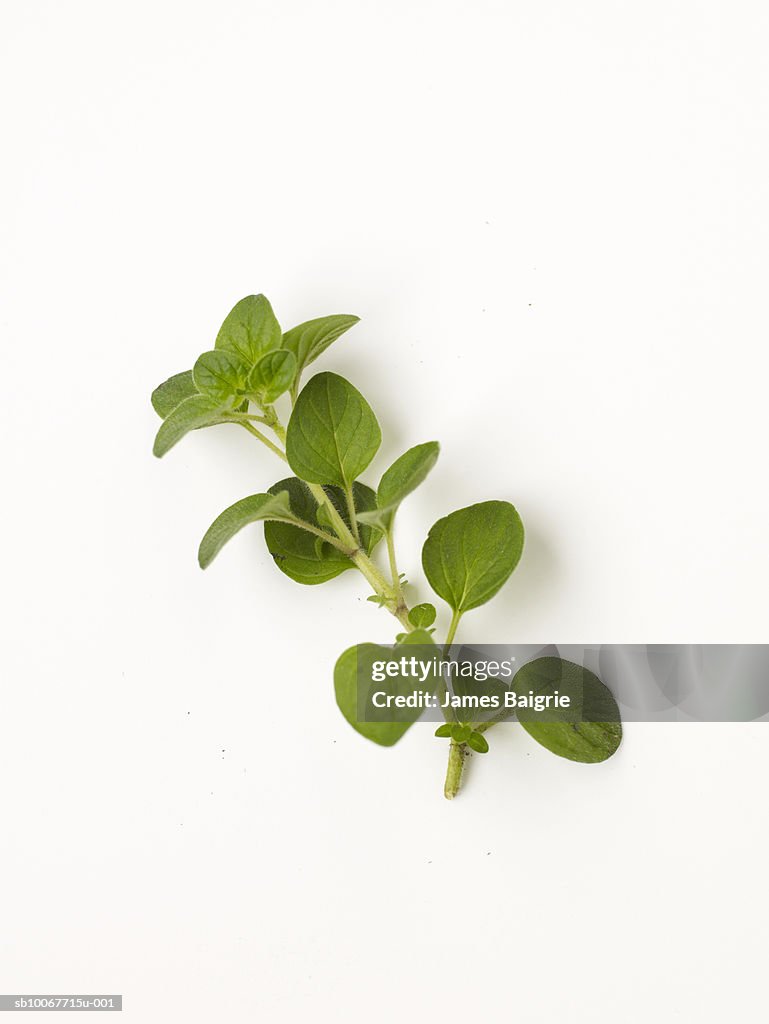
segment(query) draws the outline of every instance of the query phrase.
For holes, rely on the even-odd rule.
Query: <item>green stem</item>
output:
[[[404,615],[398,615],[399,619],[406,627],[408,631],[412,631],[414,628],[408,620],[408,607],[405,599],[398,569],[395,551],[392,524],[385,534],[391,577],[391,583],[396,602],[396,614],[403,611]]]
[[[392,530],[390,529],[385,534],[393,590],[401,600],[403,595],[400,579],[400,575],[398,571]]]
[[[380,570],[367,555],[347,526],[333,503],[328,497],[321,485],[308,483],[307,485],[318,504],[323,506],[330,522],[340,540],[348,546],[348,555],[370,584],[375,593],[382,597],[386,607],[410,630],[407,617],[407,608],[404,616],[398,613],[397,604],[394,594]]]
[[[356,512],[352,485],[347,485],[344,489],[346,503],[351,526],[351,530],[359,546],[360,544],[360,534],[356,516]]]
[[[239,421],[245,420],[248,421],[259,422],[269,426],[271,425],[266,417],[255,414],[241,412],[237,414]]]
[[[444,792],[446,799],[453,799],[459,790],[461,783],[464,762],[467,752],[467,747],[465,743],[458,743],[452,739],[450,743],[449,754]],[[443,649],[443,659],[447,658],[463,613],[454,609]],[[444,707],[444,716],[447,721],[456,720],[456,713]],[[445,693],[448,689],[441,676]]]
[[[291,525],[298,526],[320,538],[327,542],[349,557],[351,554],[351,549],[342,542],[338,537],[302,519],[297,517],[276,520]]]
[[[444,796],[449,800],[453,799],[457,794],[460,789],[465,758],[467,748],[465,743],[459,743],[452,739],[450,743],[449,756],[444,789]]]
[[[285,445],[286,439],[286,432],[281,423],[273,407],[267,405],[263,410],[265,423],[271,428],[283,445]]]
[[[341,516],[321,485],[310,483],[306,484],[318,505],[324,508],[328,519],[335,531],[338,537],[348,545],[350,550],[350,558],[358,550],[359,543],[348,528]]]
[[[384,576],[372,560],[360,549],[352,556],[352,560],[370,584],[375,592],[384,599],[384,605],[399,621],[406,631],[411,631],[413,628],[408,619],[408,609],[403,603],[398,601],[396,597]]]
[[[463,613],[455,610],[453,613],[451,621],[444,646],[444,657],[449,653],[449,649],[453,641]]]
[[[258,439],[285,462],[288,462],[285,453],[271,441],[249,422],[244,420],[234,420],[234,422],[238,422],[241,426]]]

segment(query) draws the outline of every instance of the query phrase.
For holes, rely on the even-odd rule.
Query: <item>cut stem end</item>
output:
[[[444,789],[444,795],[446,799],[450,800],[454,798],[460,789],[465,758],[467,751],[466,743],[458,743],[454,740],[451,740],[447,770]]]

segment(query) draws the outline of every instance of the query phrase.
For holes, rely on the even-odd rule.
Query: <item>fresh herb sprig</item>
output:
[[[198,564],[205,569],[234,534],[251,523],[263,521],[265,541],[278,569],[297,583],[320,585],[353,568],[360,571],[373,592],[369,599],[390,612],[401,624],[394,649],[361,643],[343,652],[334,671],[336,700],[345,718],[362,735],[385,747],[397,742],[414,721],[360,722],[357,713],[357,681],[365,664],[390,658],[412,644],[432,645],[436,610],[431,603],[407,604],[405,579],[398,569],[394,540],[397,511],[406,497],[424,481],[438,458],[439,445],[434,440],[411,447],[384,472],[375,491],[360,480],[380,447],[381,431],[373,411],[359,391],[345,378],[330,372],[318,373],[300,388],[303,371],[359,320],[353,315],[333,315],[310,320],[284,333],[265,295],[251,295],[238,302],[221,325],[213,349],[200,355],[192,370],[171,376],[152,393],[152,404],[163,420],[155,439],[154,454],[161,458],[191,430],[229,422],[245,429],[293,472],[264,491],[241,499],[217,516],[200,543]],[[492,500],[462,508],[435,522],[422,549],[422,565],[429,584],[452,612],[443,652],[449,653],[462,617],[495,596],[516,568],[523,550],[524,528],[516,509],[508,501]],[[604,721],[544,720],[520,709],[518,721],[542,746],[570,760],[588,763],[606,760],[617,750],[622,733],[617,706],[607,688],[590,671],[560,658],[542,657],[521,667],[511,685],[522,692],[571,694],[572,706],[601,708]],[[508,716],[467,721],[449,709],[435,736],[449,740],[449,758],[444,793],[450,800],[459,791],[466,754],[488,752],[487,730]],[[287,396],[291,416],[284,427],[274,403]],[[383,570],[372,555],[384,540],[387,568]],[[439,675],[434,685],[446,688]]]

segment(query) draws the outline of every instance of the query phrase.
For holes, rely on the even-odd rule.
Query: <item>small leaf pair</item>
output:
[[[456,743],[465,743],[473,750],[478,753],[486,753],[490,750],[488,743],[482,733],[474,729],[469,724],[451,723],[446,723],[436,729],[435,736],[441,738],[450,738]]]
[[[234,408],[250,397],[263,407],[272,403],[290,388],[296,374],[296,360],[292,353],[284,350],[271,351],[262,356],[251,368],[230,352],[223,350],[213,350],[200,355],[193,369],[193,381],[198,391],[224,407]]]
[[[303,370],[316,359],[336,340],[359,321],[359,317],[347,315],[331,315],[304,322],[283,334],[269,302],[264,295],[251,295],[237,303],[223,323],[214,347],[235,353],[246,366],[256,367],[266,353],[282,350],[292,358],[283,357],[280,363],[267,363],[253,383],[259,384],[261,378],[273,381],[270,386],[273,393],[278,385],[276,381],[279,374],[281,381],[288,378],[288,367],[292,369],[290,383],[277,394],[281,394],[289,388],[297,390]]]

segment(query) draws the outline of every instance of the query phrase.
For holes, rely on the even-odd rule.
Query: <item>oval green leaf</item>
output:
[[[266,353],[280,347],[282,338],[281,329],[269,302],[263,294],[248,296],[236,304],[225,319],[218,333],[215,343],[215,348],[231,352],[250,369]]]
[[[516,708],[517,719],[527,732],[540,744],[558,756],[581,763],[598,763],[606,760],[616,752],[622,739],[622,728],[618,706],[612,694],[596,675],[584,667],[557,657],[543,657],[524,665],[515,675],[512,686],[517,695],[552,696],[556,693],[570,698],[570,708],[549,708],[539,712],[532,708]]]
[[[317,543],[320,539],[292,524],[266,521],[264,528],[265,543],[276,565],[283,573],[296,582],[306,585],[315,585],[326,582],[353,567],[353,563],[336,548],[326,543]],[[317,504],[305,483],[294,476],[280,481],[270,488],[269,492],[274,494],[284,491],[288,493],[291,511],[297,517],[310,522],[316,521]]]
[[[363,643],[350,648],[341,655],[336,664],[334,671],[334,686],[337,705],[347,721],[355,730],[366,738],[382,746],[392,746],[400,739],[420,715],[422,710],[404,709],[403,720],[395,722],[363,722],[358,720],[358,685],[359,673],[371,675],[371,666],[374,661],[389,661],[393,656],[393,650],[371,643]]]
[[[462,613],[483,604],[496,594],[512,573],[520,558],[523,546],[524,532],[521,520],[512,504],[502,501],[488,501],[458,510],[436,522],[430,531],[422,551],[422,564],[428,580],[434,591],[456,611]]]
[[[396,509],[404,499],[422,483],[437,461],[440,449],[438,442],[433,441],[414,446],[397,459],[383,475],[377,491],[377,503],[380,510]]]
[[[268,493],[258,493],[240,500],[222,512],[208,529],[201,542],[198,554],[199,565],[203,569],[207,568],[224,545],[245,526],[258,521],[267,520],[289,521],[293,518],[287,491],[282,491],[275,495]]]
[[[153,391],[151,398],[153,407],[159,416],[164,419],[183,401],[197,394],[198,390],[194,383],[192,370],[179,373],[167,379]]]
[[[367,707],[371,706],[371,694],[374,689],[386,690],[387,694],[401,694],[408,697],[414,690],[413,681],[404,676],[388,678],[386,684],[371,682],[373,661],[398,661],[403,655],[403,647],[413,644],[433,648],[432,638],[422,630],[407,635],[403,644],[392,647],[384,647],[371,643],[360,644],[345,651],[337,661],[334,672],[334,685],[337,704],[348,723],[359,733],[368,739],[382,746],[393,746],[423,713],[421,708],[388,709],[385,714],[389,721],[360,721],[358,706],[359,689]],[[434,681],[424,683],[424,689],[429,690],[434,686]]]
[[[152,452],[158,457],[162,457],[188,432],[197,428],[223,422],[221,417],[223,410],[222,405],[205,395],[195,395],[182,402],[165,419],[156,436]]]
[[[489,744],[482,734],[473,730],[468,736],[466,741],[468,746],[475,752],[481,754],[489,752]]]
[[[296,374],[296,359],[292,352],[281,349],[266,354],[258,361],[251,371],[248,382],[248,390],[256,394],[262,404],[271,404],[291,387]]]
[[[469,725],[462,723],[453,723],[451,726],[451,736],[454,741],[458,743],[462,743],[466,742],[471,734],[472,730]]]
[[[420,628],[427,628],[433,625],[435,621],[437,613],[434,605],[426,602],[413,606],[408,615],[409,622],[414,626]]]
[[[289,464],[298,477],[311,483],[332,484],[346,488],[365,470],[378,450],[381,440],[379,425],[373,412],[361,394],[345,379],[333,373],[321,373],[311,379],[298,397],[287,429],[286,452]]]
[[[437,460],[440,448],[438,442],[429,442],[413,447],[398,458],[382,476],[377,492],[377,509],[364,515],[359,521],[375,526],[384,531],[390,530],[396,510],[404,499],[423,482]]]
[[[310,320],[291,329],[283,336],[282,348],[289,350],[295,355],[297,363],[297,379],[301,374],[304,368],[311,363],[337,339],[359,321],[358,316],[346,315],[331,315]]]
[[[232,353],[224,350],[212,350],[202,354],[196,362],[192,372],[194,383],[198,391],[225,406],[234,407],[242,402],[246,386],[248,371],[240,358]]]

